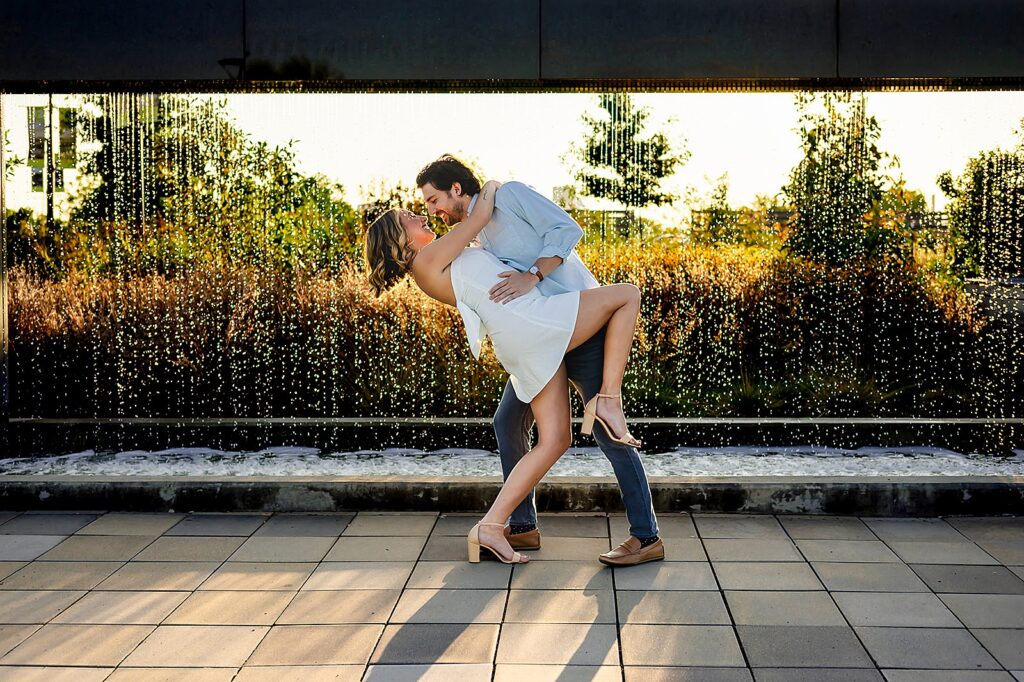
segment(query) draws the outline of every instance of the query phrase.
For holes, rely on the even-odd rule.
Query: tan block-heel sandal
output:
[[[481,543],[479,535],[480,526],[495,526],[500,528],[504,528],[504,524],[500,523],[489,523],[479,522],[472,528],[467,537],[468,553],[468,559],[470,563],[478,563],[480,560],[480,551],[481,547],[488,549],[499,561],[509,564],[529,563],[529,558],[514,550],[511,559],[506,559],[494,548],[486,544]]]
[[[625,445],[635,447],[642,447],[642,442],[631,435],[628,430],[624,433],[622,437],[616,437],[607,423],[600,417],[596,413],[597,402],[599,398],[621,399],[620,395],[605,394],[597,393],[586,403],[580,431],[581,435],[590,435],[593,429],[593,425],[595,420],[601,423],[610,439],[615,442]]]

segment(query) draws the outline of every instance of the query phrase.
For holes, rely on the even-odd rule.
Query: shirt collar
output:
[[[479,195],[478,194],[474,194],[467,210],[467,216],[471,214],[476,202]]]

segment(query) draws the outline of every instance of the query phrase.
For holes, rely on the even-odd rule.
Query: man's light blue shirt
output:
[[[536,286],[544,296],[598,287],[598,282],[574,250],[584,231],[562,208],[525,184],[513,180],[502,184],[495,195],[495,208],[490,221],[477,236],[481,247],[489,251],[513,269],[525,273],[539,258],[557,256],[564,262]],[[471,213],[478,196],[474,196],[467,211]]]

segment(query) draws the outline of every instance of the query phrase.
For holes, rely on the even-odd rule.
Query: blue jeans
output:
[[[618,482],[630,527],[630,535],[642,538],[654,536],[659,533],[649,485],[643,465],[635,448],[611,441],[600,424],[595,424],[593,434],[604,454],[610,462]],[[506,386],[494,417],[494,427],[505,479],[530,448],[529,441],[534,420],[530,404],[519,401],[510,382]],[[564,356],[568,377],[582,394],[585,402],[599,391],[602,379],[605,330],[604,329]],[[532,489],[510,516],[511,524],[537,524],[535,493]]]

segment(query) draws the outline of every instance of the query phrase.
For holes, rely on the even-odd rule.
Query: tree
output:
[[[718,179],[708,198],[692,211],[692,228],[691,237],[696,243],[709,244],[723,243],[732,244],[739,243],[742,238],[741,229],[739,221],[739,211],[733,209],[728,202],[728,179],[727,174],[723,174]]]
[[[689,153],[681,149],[674,149],[667,135],[660,131],[649,134],[647,130],[650,108],[636,107],[627,92],[598,95],[599,114],[584,113],[582,119],[588,128],[581,144],[572,144],[568,156],[580,165],[573,174],[585,196],[612,200],[632,209],[669,203],[678,198],[661,190],[661,183],[689,159]]]
[[[24,163],[24,159],[18,157],[12,153],[12,149],[10,145],[9,130],[3,129],[3,138],[0,142],[4,146],[3,155],[4,162],[3,169],[0,169],[6,179],[10,180],[13,176],[15,166]]]
[[[1024,277],[1024,120],[1020,129],[1021,142],[1015,149],[1005,150],[998,148],[982,152],[969,159],[963,173],[956,180],[948,170],[939,176],[938,183],[943,192],[952,200],[948,208],[951,236],[954,247],[953,270],[963,276],[1004,277]]]
[[[298,172],[291,143],[279,148],[252,139],[229,118],[225,101],[186,95],[103,94],[84,96],[79,115],[81,187],[72,200],[71,220],[46,235],[30,234],[23,238],[45,245],[47,266],[58,276],[72,270],[101,274],[140,275],[150,273],[171,274],[206,265],[247,265],[336,270],[357,256],[361,236],[356,212],[342,198],[342,188],[319,175],[306,176]]]
[[[791,234],[785,247],[793,253],[836,265],[867,254],[867,231],[864,217],[883,197],[883,180],[880,169],[883,156],[877,145],[881,128],[875,118],[866,115],[866,102],[863,94],[855,98],[849,93],[823,93],[824,113],[811,111],[818,95],[812,93],[797,93],[797,102],[803,158],[791,172],[789,182],[782,190],[795,210]]]

